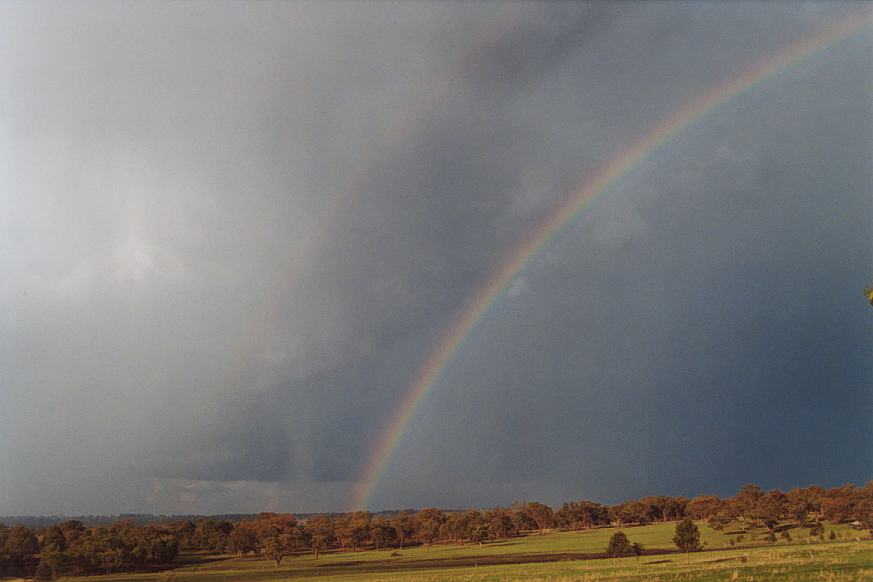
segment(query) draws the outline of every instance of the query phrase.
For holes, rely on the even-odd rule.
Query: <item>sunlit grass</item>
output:
[[[618,581],[647,580],[679,581],[702,580],[820,580],[831,581],[873,579],[873,542],[853,541],[861,535],[845,526],[826,526],[826,533],[836,530],[839,540],[810,543],[807,530],[792,528],[792,542],[765,543],[760,533],[755,540],[747,533],[739,547],[731,547],[728,543],[738,535],[734,527],[720,533],[700,523],[701,537],[709,551],[687,555],[674,553],[617,559],[582,559],[587,554],[602,554],[615,527],[578,532],[547,532],[481,545],[436,544],[430,548],[418,547],[396,550],[330,552],[315,560],[311,554],[287,557],[278,569],[272,561],[251,557],[241,560],[230,558],[207,559],[175,567],[170,578],[175,582],[228,582],[317,579],[322,580],[407,580],[411,582],[437,581],[546,580]],[[667,523],[624,529],[631,541],[642,543],[647,550],[674,550],[672,539],[675,523]],[[163,580],[160,572],[66,579],[84,582],[150,582]],[[522,563],[493,564],[501,560],[517,560]]]

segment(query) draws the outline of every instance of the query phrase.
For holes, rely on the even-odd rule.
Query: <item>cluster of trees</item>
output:
[[[390,547],[402,548],[410,543],[428,546],[437,541],[468,542],[482,543],[517,535],[520,531],[551,528],[554,522],[552,509],[540,503],[523,503],[507,508],[497,508],[485,511],[475,510],[445,512],[435,508],[395,513],[389,517],[364,511],[330,516],[316,516],[301,522],[289,514],[262,513],[253,518],[236,522],[201,519],[196,522],[177,522],[170,526],[183,549],[196,549],[232,553],[240,557],[257,552],[275,561],[278,567],[285,556],[309,550],[318,558],[319,554],[329,549],[356,550],[364,546],[380,549]]]
[[[20,525],[10,528],[0,525],[0,575],[33,575],[46,580],[65,574],[109,573],[158,567],[170,563],[180,550],[201,550],[245,556],[255,552],[280,564],[286,556],[307,551],[318,555],[331,549],[400,548],[413,543],[428,546],[439,541],[482,543],[555,527],[573,530],[607,526],[631,526],[656,522],[679,521],[688,531],[676,539],[693,539],[692,520],[704,520],[718,530],[737,520],[748,526],[765,528],[773,534],[778,523],[788,521],[816,526],[822,518],[834,523],[857,521],[873,532],[873,480],[862,487],[851,485],[828,489],[817,486],[793,489],[786,493],[776,490],[766,492],[754,485],[747,485],[730,498],[704,494],[691,499],[679,496],[651,496],[607,506],[587,500],[564,503],[558,510],[534,501],[486,510],[444,511],[434,508],[377,515],[367,512],[314,516],[301,521],[289,514],[263,513],[247,519],[218,519],[180,520],[165,524],[137,525],[127,519],[110,525],[86,527],[79,521],[69,520],[57,525],[33,529]],[[642,550],[619,536],[607,551],[611,555],[623,555]],[[694,548],[694,542],[682,548]]]
[[[637,500],[629,500],[622,503],[607,506],[589,501],[569,502],[563,504],[554,515],[553,525],[557,527],[576,530],[613,525],[619,526],[628,525],[639,525],[657,522],[674,521],[685,517],[685,508],[689,502],[688,497],[650,496]]]
[[[428,546],[439,541],[459,543],[483,543],[534,531],[556,528],[575,530],[609,526],[629,526],[689,519],[706,521],[715,529],[723,528],[732,521],[739,520],[749,527],[763,527],[772,531],[779,522],[787,520],[813,524],[823,518],[835,523],[857,520],[873,530],[873,480],[862,488],[850,484],[828,490],[818,486],[794,489],[786,493],[776,490],[766,492],[754,485],[745,485],[735,496],[724,498],[713,495],[701,495],[691,499],[680,496],[651,496],[610,505],[584,500],[563,503],[557,510],[538,502],[519,503],[487,510],[446,511],[430,508],[414,512],[399,512],[389,516],[360,512],[329,516],[316,516],[301,522],[289,515],[261,514],[252,519],[237,521],[201,519],[197,523],[181,522],[174,525],[182,547],[233,553],[241,556],[255,551],[280,563],[284,556],[309,550],[316,555],[331,549],[356,550],[362,547],[383,548],[417,544]]]
[[[836,524],[858,520],[865,529],[873,530],[873,480],[862,487],[849,484],[829,489],[815,485],[783,492],[778,490],[765,491],[753,484],[745,485],[735,496],[724,498],[714,495],[701,495],[690,499],[686,497],[652,496],[608,506],[586,501],[564,503],[554,514],[552,525],[566,529],[586,529],[591,527],[636,525],[680,520],[686,517],[696,520],[704,520],[715,529],[722,529],[731,522],[741,520],[753,527],[762,527],[772,531],[778,523],[788,520],[806,524],[822,518]]]
[[[72,574],[111,573],[166,565],[173,561],[179,550],[178,538],[168,529],[157,525],[137,526],[128,521],[121,521],[111,525],[86,528],[80,521],[70,520],[54,526],[32,529],[20,524],[9,528],[0,523],[0,575],[34,576],[39,580],[50,580],[62,575]]]
[[[860,488],[850,484],[835,488],[827,489],[814,485],[809,487],[792,489],[786,493],[776,490],[766,492],[755,485],[745,485],[734,497],[723,499],[709,495],[699,496],[689,501],[685,511],[690,518],[705,520],[715,529],[721,529],[733,521],[740,520],[773,531],[778,523],[789,520],[805,524],[823,518],[833,523],[844,523],[857,520],[866,529],[873,530],[873,480]]]

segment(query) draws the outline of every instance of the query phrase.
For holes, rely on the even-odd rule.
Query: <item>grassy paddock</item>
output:
[[[317,578],[321,580],[404,580],[412,582],[438,581],[547,580],[557,581],[666,580],[821,580],[832,581],[873,579],[873,542],[855,541],[859,534],[843,526],[826,527],[826,532],[837,531],[838,540],[810,543],[806,540],[809,530],[791,529],[793,541],[766,545],[761,534],[755,542],[748,533],[740,546],[731,547],[728,542],[738,534],[733,528],[720,533],[700,523],[701,538],[709,551],[689,554],[666,553],[675,549],[671,541],[676,524],[668,523],[623,529],[631,541],[642,543],[649,553],[641,558],[603,559],[602,554],[615,527],[578,532],[557,532],[534,534],[483,545],[437,544],[430,548],[418,547],[405,549],[395,556],[392,550],[326,553],[316,560],[309,554],[286,558],[279,569],[272,562],[259,558],[236,559],[224,557],[190,556],[171,571],[173,582],[225,582],[297,580]],[[159,582],[167,575],[158,573],[66,578],[70,582]]]

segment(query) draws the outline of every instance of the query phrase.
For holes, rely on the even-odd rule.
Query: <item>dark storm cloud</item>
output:
[[[0,159],[3,283],[0,322],[0,462],[17,470],[0,474],[0,513],[340,509],[392,410],[446,326],[520,239],[588,174],[675,110],[760,57],[856,8],[838,4],[421,4],[107,4],[85,7],[7,4],[0,22]],[[693,472],[699,488],[747,480],[859,480],[869,454],[850,442],[870,442],[863,423],[849,413],[864,405],[871,370],[861,357],[869,326],[840,293],[859,286],[869,264],[869,135],[870,102],[865,37],[749,96],[756,115],[729,107],[651,159],[535,264],[469,343],[410,432],[378,501],[388,505],[497,503],[520,497],[614,496],[685,487],[672,474]],[[828,205],[822,189],[846,191],[841,203]],[[771,461],[797,458],[782,475]]]
[[[547,260],[528,269],[528,291],[502,305],[474,339],[475,344],[443,384],[400,466],[411,470],[413,455],[429,458],[434,472],[419,479],[433,485],[428,493],[416,492],[418,501],[452,486],[438,479],[446,466],[456,467],[469,481],[474,474],[484,483],[518,481],[517,492],[558,501],[569,493],[613,500],[657,490],[690,494],[705,490],[727,493],[751,479],[772,487],[790,487],[797,483],[859,481],[869,478],[870,341],[869,308],[857,298],[869,275],[871,211],[869,155],[873,146],[870,128],[853,132],[852,121],[870,116],[871,96],[866,73],[847,81],[843,72],[868,70],[869,43],[863,39],[839,47],[748,95],[655,156],[594,208]],[[617,215],[641,217],[644,227],[633,223],[622,239],[600,236]],[[485,505],[494,499],[485,488],[468,487],[455,500],[471,495]],[[554,498],[541,483],[565,483]],[[384,500],[403,494],[403,488],[388,486]],[[658,171],[669,162],[672,172]]]

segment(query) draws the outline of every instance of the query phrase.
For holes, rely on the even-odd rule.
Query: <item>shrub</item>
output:
[[[616,557],[630,554],[632,550],[630,543],[626,535],[621,531],[614,533],[611,537],[606,551],[608,555]]]
[[[687,518],[677,523],[673,540],[674,544],[680,549],[686,552],[686,553],[700,549],[700,534],[697,525],[691,519]]]

